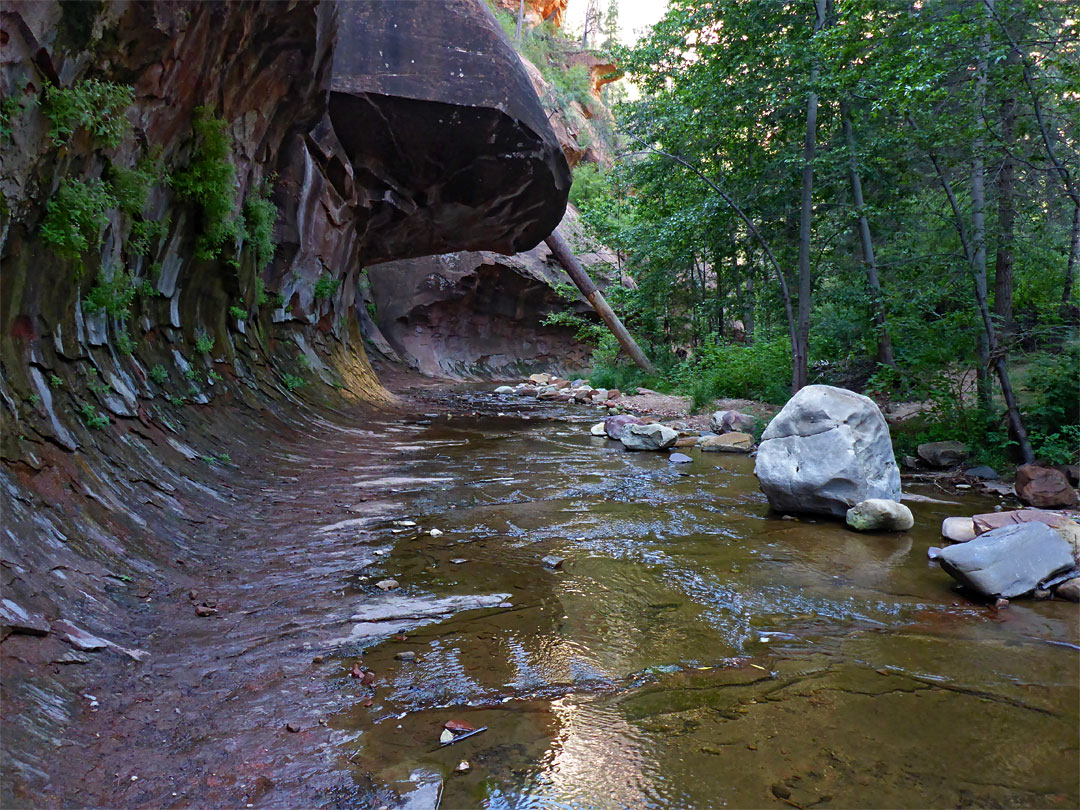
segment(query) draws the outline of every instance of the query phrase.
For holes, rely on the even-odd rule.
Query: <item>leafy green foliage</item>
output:
[[[135,298],[138,289],[129,272],[120,265],[102,269],[97,281],[84,300],[84,308],[90,313],[102,311],[121,321],[127,320],[131,313],[131,305]]]
[[[67,89],[49,85],[45,91],[42,109],[52,122],[50,134],[55,143],[64,145],[79,128],[87,131],[97,143],[110,148],[117,146],[130,130],[130,123],[126,117],[126,111],[134,102],[134,92],[130,86],[94,79],[84,79]]]
[[[282,381],[287,390],[291,392],[306,385],[306,381],[302,377],[286,372],[282,374]]]
[[[247,236],[254,248],[257,268],[263,268],[272,258],[275,250],[274,235],[274,226],[278,213],[277,208],[270,199],[270,186],[269,181],[245,199],[244,210]]]
[[[159,385],[163,385],[168,379],[168,371],[160,364],[155,364],[149,371],[149,378]]]
[[[335,296],[341,285],[341,280],[333,277],[329,273],[324,273],[316,282],[314,286],[313,295],[316,300],[330,299]]]
[[[240,321],[245,321],[248,317],[248,312],[244,307],[233,305],[229,307],[230,315]]]
[[[197,239],[195,255],[198,259],[209,260],[222,256],[225,248],[241,240],[243,235],[243,227],[238,214],[236,170],[231,158],[231,146],[225,131],[225,121],[215,117],[207,107],[199,107],[194,122],[195,142],[192,158],[186,167],[172,175],[170,182],[182,199],[197,204],[201,209],[202,232]]]
[[[606,185],[596,164],[584,163],[578,165],[573,171],[573,182],[569,194],[569,201],[579,209],[587,209],[595,207],[598,201],[606,192]]]
[[[36,104],[36,98],[24,95],[27,82],[23,81],[16,85],[12,94],[0,100],[0,144],[5,143],[11,140],[14,132],[14,125],[26,110]]]
[[[80,404],[79,409],[85,424],[91,429],[101,429],[109,425],[110,421],[108,417],[97,412],[93,406],[89,403],[84,402]]]
[[[42,240],[51,245],[61,257],[81,261],[82,255],[98,245],[99,234],[108,223],[107,211],[116,206],[116,201],[105,184],[99,178],[86,181],[64,179],[56,192],[46,204],[46,215],[40,230]]]
[[[202,354],[209,354],[212,350],[216,340],[205,332],[200,332],[196,334],[195,343],[195,350]]]
[[[171,220],[167,217],[161,220],[138,220],[133,222],[127,246],[131,254],[145,256],[151,253],[153,244],[159,242],[167,235]]]
[[[51,387],[55,389],[63,386],[63,381],[58,375],[54,374],[50,374],[49,379],[50,388]]]

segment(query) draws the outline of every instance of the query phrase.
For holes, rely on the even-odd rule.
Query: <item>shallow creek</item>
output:
[[[423,418],[406,429],[393,484],[402,510],[372,528],[389,551],[351,578],[346,602],[392,605],[404,597],[509,594],[503,606],[463,611],[438,620],[401,619],[405,636],[354,637],[333,655],[344,672],[359,658],[379,676],[374,689],[360,689],[352,706],[327,718],[359,779],[394,785],[414,808],[678,808],[790,806],[1014,806],[1075,807],[1080,799],[1077,781],[1080,674],[1077,606],[1068,603],[1019,601],[1002,611],[968,601],[926,557],[944,516],[992,510],[997,501],[911,488],[954,503],[914,502],[916,528],[900,535],[858,535],[835,523],[771,515],[746,457],[693,452],[693,464],[671,465],[665,453],[630,453],[587,432],[596,412],[499,398],[473,390],[458,393],[479,415]],[[446,720],[462,721],[487,731],[440,749],[439,737]],[[374,584],[391,576],[401,588],[384,595]],[[565,561],[552,571],[541,559],[552,554]],[[472,770],[454,772],[463,759]]]

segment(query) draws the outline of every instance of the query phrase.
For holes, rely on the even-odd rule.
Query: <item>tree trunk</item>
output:
[[[570,247],[558,233],[553,231],[545,240],[553,255],[563,267],[579,289],[614,335],[622,347],[630,357],[640,368],[649,373],[654,373],[655,369],[616,315],[578,261]]]
[[[1064,281],[1060,310],[1062,318],[1068,320],[1070,315],[1072,292],[1075,274],[1075,269],[1080,259],[1080,202],[1076,202],[1074,206],[1072,221],[1070,247],[1070,253]]]
[[[1012,327],[1014,246],[1015,238],[1015,162],[1011,153],[1014,140],[1016,98],[1006,98],[1001,105],[1001,136],[1004,154],[1002,165],[997,177],[998,205],[998,237],[994,280],[995,292],[993,308],[997,327],[999,343],[1007,343]],[[1019,61],[1015,50],[1011,50],[1006,64],[1015,64]]]
[[[866,214],[860,175],[859,176],[855,142],[847,103],[841,103],[840,107],[843,129],[849,156],[849,171],[854,203],[857,214],[863,261],[871,297],[871,302],[877,345],[877,362],[895,368],[896,364],[888,331],[883,299],[873,246],[872,237]]]
[[[520,50],[522,39],[522,34],[525,5],[525,0],[520,0],[516,23],[515,36],[515,44]]]
[[[814,164],[816,153],[816,134],[818,107],[818,96],[815,87],[820,77],[820,64],[815,57],[811,67],[810,78],[810,90],[807,101],[806,134],[803,155],[802,188],[800,212],[798,267],[798,314],[795,345],[793,349],[793,369],[792,392],[797,393],[808,381],[808,357],[812,286],[810,258],[813,194]],[[816,17],[814,27],[815,34],[821,31],[825,22],[826,0],[815,0]]]
[[[973,252],[971,265],[977,301],[984,301],[988,298],[986,264],[985,187],[984,142],[981,133],[982,121],[976,121],[976,136],[972,145],[972,244]],[[978,399],[980,407],[986,411],[990,411],[991,397],[989,376],[991,343],[987,329],[987,340],[978,340],[976,349],[979,363],[978,372]],[[985,105],[990,37],[988,30],[982,37],[975,87],[976,117],[983,118]]]

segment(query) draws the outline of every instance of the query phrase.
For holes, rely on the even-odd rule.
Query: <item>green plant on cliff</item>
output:
[[[274,225],[279,211],[270,198],[270,188],[273,178],[269,178],[253,193],[245,200],[244,210],[247,238],[252,244],[255,253],[256,267],[261,270],[272,258],[276,247],[274,241]]]
[[[324,273],[317,281],[314,287],[313,295],[316,300],[332,298],[337,292],[341,285],[341,280],[333,278],[330,274]]]
[[[10,141],[14,133],[14,124],[28,108],[36,104],[36,98],[24,95],[26,87],[28,82],[24,79],[17,84],[12,94],[0,101],[0,144]]]
[[[229,307],[229,311],[230,315],[240,321],[244,321],[248,318],[248,314],[247,310],[240,306],[233,305]]]
[[[282,381],[286,388],[291,392],[307,384],[306,382],[302,377],[286,372],[282,374]]]
[[[54,374],[50,374],[49,379],[49,383],[52,388],[58,388],[63,385],[63,381],[58,375]]]
[[[168,379],[168,371],[160,364],[155,364],[149,372],[149,378],[159,385],[163,385]]]
[[[196,350],[203,354],[208,354],[213,348],[215,341],[216,340],[205,332],[200,332],[196,334],[195,345]]]
[[[97,246],[100,232],[108,223],[107,211],[116,206],[116,200],[105,183],[96,178],[88,181],[64,179],[56,192],[46,203],[46,214],[40,233],[42,240],[51,245],[60,256],[80,261],[78,269],[81,273],[81,259],[84,253]]]
[[[130,317],[132,304],[139,289],[129,272],[118,264],[101,270],[97,281],[84,300],[84,310],[92,313],[102,311],[121,321],[125,321]]]
[[[133,222],[127,243],[127,247],[131,254],[144,256],[150,254],[152,245],[166,236],[172,218],[166,217],[161,220],[138,220]]]
[[[83,402],[79,405],[79,409],[85,423],[90,429],[101,429],[109,425],[110,421],[108,417],[98,413],[90,403]]]
[[[46,87],[42,109],[52,122],[50,134],[55,143],[64,144],[78,129],[84,129],[100,144],[111,148],[117,146],[131,128],[125,114],[134,101],[134,90],[129,86],[93,79],[84,79],[67,88],[52,86]]]
[[[173,174],[169,182],[182,199],[200,206],[202,218],[202,232],[197,238],[195,256],[200,259],[208,260],[220,257],[225,247],[242,239],[244,229],[238,215],[236,173],[231,157],[231,147],[225,131],[225,121],[214,116],[207,107],[199,107],[194,121],[195,145],[191,160],[185,168]]]

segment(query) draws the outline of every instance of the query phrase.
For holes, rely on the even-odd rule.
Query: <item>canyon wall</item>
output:
[[[0,11],[2,109],[0,199],[0,559],[6,734],[4,802],[38,784],[47,728],[64,712],[64,678],[35,683],[49,639],[72,632],[65,621],[135,652],[154,615],[123,583],[142,582],[151,590],[177,578],[185,562],[214,551],[206,514],[228,501],[229,455],[249,451],[321,409],[392,402],[372,372],[362,345],[358,283],[364,265],[448,251],[529,251],[562,219],[571,177],[563,152],[512,48],[482,0],[234,3],[118,1],[105,3],[7,2]]]

